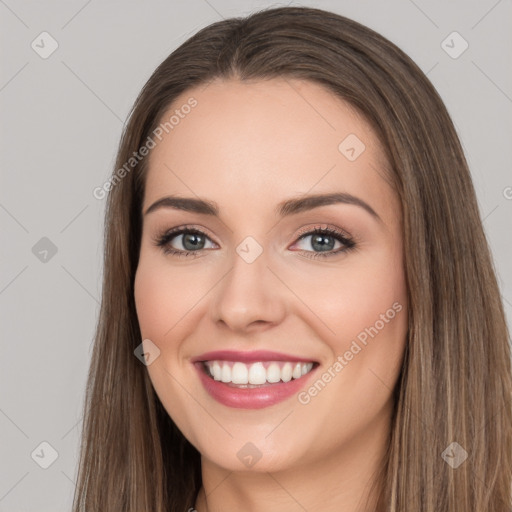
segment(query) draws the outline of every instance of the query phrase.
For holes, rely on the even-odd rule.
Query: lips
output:
[[[288,354],[271,351],[261,350],[248,352],[223,350],[221,351],[214,351],[205,353],[192,359],[193,363],[200,361],[214,361],[212,360],[238,361],[248,363],[253,362],[264,361],[306,362],[317,362],[313,359],[307,359]]]
[[[207,392],[217,401],[227,406],[237,408],[257,409],[273,405],[286,399],[299,392],[304,386],[318,365],[316,361],[288,354],[266,351],[241,352],[237,351],[217,351],[206,353],[191,359]]]

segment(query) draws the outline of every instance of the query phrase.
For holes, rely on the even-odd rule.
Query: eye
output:
[[[349,235],[339,230],[332,228],[315,227],[315,228],[300,236],[298,243],[303,242],[309,238],[311,238],[309,242],[303,244],[303,245],[312,247],[314,251],[303,251],[305,256],[313,259],[334,256],[342,252],[345,252],[355,247],[355,242]],[[333,251],[337,243],[338,241],[338,249]],[[320,252],[315,252],[316,249]]]
[[[155,244],[162,249],[165,254],[171,254],[179,256],[194,256],[202,250],[210,247],[206,247],[206,241],[211,239],[206,234],[199,230],[194,228],[177,228],[155,238]],[[172,244],[182,245],[176,249]]]

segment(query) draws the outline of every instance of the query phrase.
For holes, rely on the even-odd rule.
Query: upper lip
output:
[[[317,362],[313,359],[309,358],[299,357],[294,355],[271,351],[263,350],[247,351],[218,350],[220,351],[209,351],[191,359],[192,363],[199,362],[219,360],[226,361],[236,361],[249,363],[252,362],[277,361],[302,362]]]

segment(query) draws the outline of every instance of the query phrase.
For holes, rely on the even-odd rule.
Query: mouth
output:
[[[319,363],[315,361],[278,353],[265,351],[244,352],[218,351],[202,355],[192,360],[203,386],[209,395],[220,403],[228,407],[248,409],[258,409],[277,404],[299,393],[317,370]]]

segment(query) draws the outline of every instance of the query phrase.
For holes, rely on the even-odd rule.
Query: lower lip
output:
[[[316,366],[305,375],[298,379],[292,379],[291,381],[265,385],[253,388],[238,388],[219,381],[217,381],[207,375],[204,370],[203,363],[197,361],[194,365],[199,374],[200,379],[207,392],[216,400],[220,403],[229,407],[247,409],[258,409],[267,407],[283,401],[298,393],[304,386],[311,374],[315,372]]]

